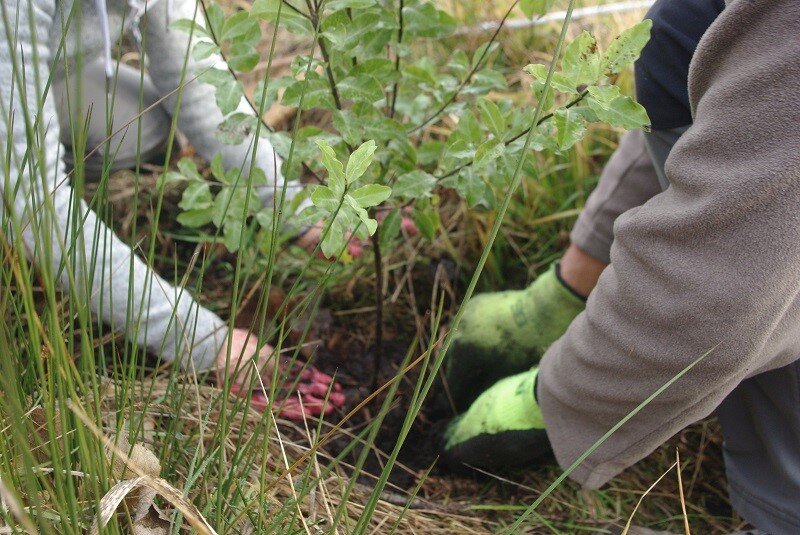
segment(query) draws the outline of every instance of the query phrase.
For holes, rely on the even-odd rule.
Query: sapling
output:
[[[226,53],[231,70],[215,70],[203,76],[203,81],[215,85],[218,104],[226,117],[217,134],[226,142],[237,143],[256,127],[256,118],[235,111],[245,96],[237,75],[251,71],[258,62],[259,20],[266,20],[295,35],[313,41],[313,51],[293,58],[290,75],[265,79],[257,85],[254,99],[263,110],[277,102],[304,112],[321,109],[333,117],[328,127],[304,126],[287,133],[260,129],[284,159],[281,171],[288,180],[299,180],[304,173],[315,179],[296,204],[281,211],[290,214],[304,198],[308,206],[291,216],[297,226],[325,222],[320,249],[329,257],[340,255],[350,237],[371,241],[375,261],[378,357],[381,353],[383,250],[417,231],[423,240],[433,240],[441,230],[438,208],[439,193],[447,188],[464,200],[470,209],[492,210],[509,185],[530,131],[528,150],[563,153],[584,137],[589,124],[600,122],[629,130],[650,125],[645,110],[614,84],[619,73],[631,65],[648,39],[651,22],[646,20],[619,34],[603,52],[594,37],[585,30],[567,46],[546,92],[547,65],[528,64],[523,71],[532,78],[531,89],[542,114],[533,126],[534,107],[520,107],[493,95],[508,89],[506,77],[490,65],[497,49],[498,31],[471,55],[456,46],[440,61],[418,52],[427,42],[447,40],[457,27],[454,18],[426,0],[255,0],[250,11],[239,11],[226,19],[216,2],[208,4],[205,29],[184,20],[175,25],[201,36],[192,53],[201,58],[216,52]],[[213,185],[209,184],[187,163],[166,178],[188,180],[179,221],[188,227],[216,226],[229,250],[276,244],[271,207],[261,207],[257,198],[248,199],[249,213],[243,211],[247,189],[234,179],[241,170],[225,170],[212,161]],[[526,16],[541,15],[549,9],[553,0],[525,0],[517,3]],[[241,243],[234,236],[244,223],[254,226],[252,243]],[[455,126],[447,136],[434,128],[445,119]],[[264,180],[256,169],[244,178],[255,186]],[[388,212],[379,224],[375,215],[377,207]],[[403,219],[407,210],[413,225]]]

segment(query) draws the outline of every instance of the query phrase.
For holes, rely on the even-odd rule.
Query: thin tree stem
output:
[[[374,266],[376,275],[375,290],[376,312],[376,333],[374,361],[372,376],[372,385],[373,389],[377,389],[381,365],[383,361],[383,310],[384,306],[383,291],[383,268],[382,253],[380,245],[380,225],[377,229],[371,239],[373,245],[374,261]]]
[[[325,62],[325,70],[329,83],[336,108],[341,111],[342,107],[341,100],[336,83],[330,63],[330,58],[323,40],[320,36],[318,40],[320,51]]]
[[[399,25],[397,42],[398,48],[395,52],[395,63],[394,67],[395,71],[399,76],[401,57],[399,52],[399,48],[402,42],[404,29],[404,19],[403,14],[404,4],[404,0],[399,0],[398,15],[398,19]],[[399,88],[399,84],[396,80],[393,85],[389,117],[394,118]]]

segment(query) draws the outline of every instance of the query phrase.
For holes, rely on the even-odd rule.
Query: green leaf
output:
[[[327,234],[321,243],[321,249],[326,257],[330,258],[342,253],[346,245],[346,240],[345,236],[347,231],[343,216],[337,216],[331,224],[331,226]]]
[[[547,13],[554,3],[554,0],[520,0],[520,8],[527,18],[532,18],[534,15],[541,16]]]
[[[440,218],[437,210],[430,208],[423,210],[419,210],[415,209],[412,214],[412,219],[419,230],[422,236],[429,240],[429,241],[435,239],[436,231],[440,224]]]
[[[562,73],[568,80],[573,89],[581,85],[596,83],[602,74],[601,58],[598,53],[596,40],[588,31],[584,31],[567,46],[561,64]]]
[[[481,98],[478,102],[478,104],[483,121],[496,138],[501,139],[507,132],[505,119],[498,106],[492,101],[486,98]]]
[[[212,174],[216,180],[222,183],[226,183],[225,171],[222,159],[222,153],[216,153],[212,159],[210,163],[210,167]]]
[[[474,164],[475,168],[481,168],[502,155],[505,151],[505,144],[499,139],[493,138],[483,143],[477,148],[474,159]]]
[[[373,76],[363,75],[355,77],[350,76],[338,81],[336,85],[342,98],[356,102],[360,101],[372,104],[384,98],[384,94],[382,86]]]
[[[358,9],[371,7],[377,5],[377,0],[331,0],[325,4],[325,8],[332,11],[336,11],[349,8],[354,9]]]
[[[350,76],[355,76],[368,75],[373,77],[382,84],[387,84],[398,80],[398,76],[394,68],[394,62],[386,58],[379,57],[363,60],[349,70]]]
[[[360,123],[359,118],[349,110],[335,110],[333,116],[333,124],[335,128],[340,134],[346,143],[353,146],[361,143],[362,139],[363,127]]]
[[[649,18],[644,20],[623,32],[612,41],[605,53],[602,60],[602,65],[603,71],[609,74],[619,73],[628,65],[635,61],[639,56],[641,51],[649,39],[652,22]]]
[[[178,205],[183,210],[204,210],[212,207],[213,199],[210,190],[209,184],[204,182],[202,183],[196,182],[190,184],[183,193],[182,198]]]
[[[245,11],[239,11],[227,18],[223,24],[220,39],[231,42],[253,46],[257,44],[261,37],[261,33],[259,25],[257,21],[251,17],[249,13]]]
[[[489,41],[478,47],[475,51],[473,55],[470,63],[471,67],[475,67],[478,65],[482,57],[484,62],[488,56],[499,48],[499,44],[495,41]]]
[[[447,67],[453,71],[459,78],[465,77],[469,71],[469,59],[464,50],[456,49],[448,60]]]
[[[553,119],[557,131],[556,142],[559,150],[564,151],[570,148],[581,139],[586,130],[586,121],[580,114],[570,109],[560,109],[555,112]]]
[[[411,39],[420,37],[439,38],[449,36],[455,29],[457,25],[456,21],[447,13],[437,8],[431,3],[425,3],[414,5],[406,5],[403,9],[404,35]]]
[[[586,101],[587,105],[596,115],[599,120],[621,128],[632,129],[648,126],[650,122],[645,109],[639,104],[629,97],[621,95],[617,86],[607,86],[601,87],[593,86],[588,88],[589,96]]]
[[[381,51],[385,51],[384,47],[394,36],[397,25],[397,21],[393,11],[380,7],[357,10],[350,19],[342,10],[326,18],[323,24],[323,35],[331,44],[331,48],[340,52],[347,57],[370,56],[376,56]]]
[[[340,198],[331,189],[326,186],[320,186],[315,187],[315,188],[311,195],[311,200],[314,205],[326,211],[331,214],[335,213],[340,203]]]
[[[224,116],[235,111],[238,107],[241,101],[243,94],[241,87],[235,80],[231,80],[230,82],[218,87],[215,94],[217,104]]]
[[[432,69],[426,68],[426,66],[419,64],[408,64],[401,69],[405,79],[418,85],[425,85],[429,88],[435,88],[438,83],[436,72]]]
[[[251,45],[243,43],[238,43],[231,46],[230,53],[228,60],[228,65],[237,72],[251,72],[256,66],[260,59],[260,55]]]
[[[402,124],[396,120],[384,116],[380,116],[372,120],[364,120],[362,124],[364,129],[363,136],[369,139],[373,139],[377,142],[387,142],[391,140],[406,140],[406,135],[405,130]]]
[[[464,160],[470,160],[474,159],[475,151],[464,139],[451,139],[455,136],[452,135],[444,155],[443,169],[449,166],[454,166],[464,162]]]
[[[369,217],[368,213],[364,208],[360,206],[357,200],[349,194],[345,194],[344,200],[347,206],[353,211],[363,224],[369,235],[373,235],[377,228],[377,221]]]
[[[421,167],[430,167],[435,165],[441,158],[444,147],[444,143],[436,140],[424,142],[417,148],[418,156],[418,162]]]
[[[188,34],[193,34],[193,36],[197,36],[212,37],[207,30],[195,21],[190,19],[180,19],[170,24],[168,28],[182,31]]]
[[[242,98],[243,94],[240,84],[236,81],[228,70],[212,68],[204,72],[200,77],[203,82],[211,84],[216,88],[215,95],[216,103],[223,115],[231,113],[237,109]]]
[[[392,188],[383,185],[375,184],[369,184],[359,188],[350,193],[351,196],[361,208],[367,208],[375,206],[380,204],[390,197],[392,192]]]
[[[206,225],[212,221],[212,211],[209,207],[205,209],[196,209],[186,210],[180,213],[176,218],[177,222],[183,226],[190,228],[198,228]]]
[[[455,133],[450,136],[453,137],[460,136],[466,141],[472,144],[477,145],[485,141],[486,136],[484,131],[471,110],[463,113],[459,119],[458,125]]]
[[[258,167],[252,167],[249,172],[248,179],[253,187],[264,186],[270,185],[268,180],[265,171]],[[280,192],[280,185],[278,189]]]
[[[246,138],[252,134],[257,125],[257,119],[252,115],[241,112],[236,112],[225,118],[218,128],[216,135],[217,139],[222,143],[228,145],[240,145]]]
[[[323,165],[328,172],[329,181],[331,188],[338,198],[344,193],[346,182],[344,168],[342,164],[337,158],[334,150],[327,141],[320,139],[315,141],[322,153],[322,161]]]
[[[214,54],[220,53],[219,47],[215,44],[211,42],[205,41],[199,41],[194,44],[192,51],[192,56],[195,60],[199,61],[207,58]]]
[[[172,171],[168,171],[160,176],[158,182],[158,188],[163,187],[166,183],[184,181],[188,179],[180,173]]]
[[[508,89],[508,82],[503,74],[492,69],[485,68],[476,72],[472,82],[468,87],[466,92],[474,94],[485,94],[492,90],[502,91]]]
[[[417,199],[430,197],[434,187],[436,186],[437,180],[435,176],[421,170],[415,170],[398,177],[392,189],[394,198]]]
[[[241,221],[227,220],[224,223],[222,228],[223,232],[223,243],[229,252],[234,253],[241,247],[242,230],[243,224]]]
[[[190,180],[194,181],[205,182],[202,176],[199,172],[195,163],[191,158],[181,158],[177,164],[178,169],[183,176]]]
[[[274,22],[280,17],[279,24],[291,32],[301,35],[308,35],[313,34],[314,30],[309,19],[299,13],[295,10],[285,6],[281,6],[282,0],[255,0],[251,8],[250,13],[265,20]]]
[[[215,2],[210,2],[205,11],[207,15],[207,22],[212,33],[218,36],[221,34],[225,19],[225,16],[220,5]]]
[[[252,190],[248,193],[245,183],[242,181],[235,186],[223,188],[217,195],[214,201],[212,222],[219,228],[227,221],[236,221],[243,225],[243,218],[258,211],[261,207],[261,201]],[[247,207],[247,213],[245,213],[245,204]]]
[[[307,73],[315,72],[325,64],[319,59],[311,56],[300,54],[293,57],[290,65],[290,69],[293,77],[305,77]]]
[[[532,86],[538,98],[543,90],[548,74],[549,68],[542,64],[530,64],[523,69],[526,73],[534,77],[536,80]],[[573,84],[569,78],[562,73],[555,71],[552,76],[551,81],[551,87],[556,90],[565,93],[571,93],[575,92],[576,84]]]
[[[380,232],[379,241],[381,248],[385,249],[388,248],[394,238],[400,234],[402,223],[402,212],[397,209],[390,212],[383,220],[380,225]]]
[[[597,104],[604,107],[610,106],[611,102],[622,95],[619,86],[608,85],[606,86],[591,86],[587,88],[589,95],[587,101],[593,101]]]
[[[482,201],[486,194],[487,186],[476,171],[471,167],[467,167],[454,176],[442,181],[442,186],[452,188],[456,190],[460,196],[467,200],[469,207],[473,208]]]
[[[273,78],[266,80],[260,80],[256,86],[253,95],[254,102],[257,107],[261,105],[263,98],[264,111],[268,110],[277,100],[278,92],[294,82],[293,78],[288,77]]]
[[[256,214],[255,218],[260,227],[265,230],[271,232],[273,226],[275,213],[272,209],[266,208],[261,210]]]
[[[352,153],[348,160],[345,174],[346,184],[351,184],[363,175],[372,162],[374,153],[376,149],[376,144],[373,140],[368,140]]]
[[[334,110],[336,107],[327,81],[320,79],[316,73],[310,72],[307,79],[296,81],[286,88],[282,98],[282,102],[285,106],[294,107],[300,107],[302,97],[302,109],[319,108],[323,108]]]

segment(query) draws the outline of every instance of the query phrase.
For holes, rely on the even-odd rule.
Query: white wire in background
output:
[[[637,1],[628,1],[589,7],[579,8],[573,11],[572,20],[594,16],[650,8],[656,0],[639,0]],[[506,21],[503,27],[509,30],[519,29],[563,20],[567,12],[559,11],[550,13],[535,19],[515,19]],[[487,32],[496,30],[500,26],[500,21],[489,21],[456,30],[455,35],[461,35]]]

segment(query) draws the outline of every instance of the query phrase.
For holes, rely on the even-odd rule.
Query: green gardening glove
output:
[[[451,345],[445,360],[445,377],[447,390],[458,412],[463,412],[478,395],[501,378],[529,369],[536,364],[549,346],[564,334],[572,321],[584,308],[586,302],[562,282],[557,273],[556,263],[549,270],[540,276],[527,289],[481,294],[477,295],[467,304],[457,333]]]
[[[538,367],[528,371],[502,379],[479,396],[466,412],[453,419],[444,432],[443,458],[453,470],[466,465],[479,468],[494,469],[528,464],[551,449],[544,428],[544,422],[534,392]]]

